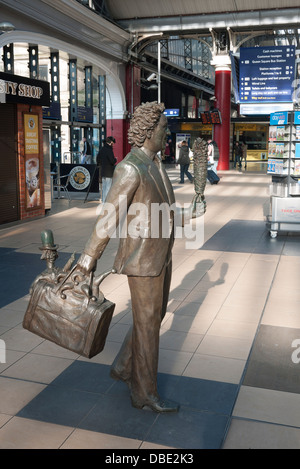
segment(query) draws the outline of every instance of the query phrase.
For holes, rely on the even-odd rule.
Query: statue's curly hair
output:
[[[128,131],[128,140],[131,145],[137,147],[142,147],[146,138],[151,138],[153,131],[158,123],[161,116],[165,108],[164,103],[150,102],[146,102],[137,107],[134,112],[133,116],[131,120],[130,127]]]

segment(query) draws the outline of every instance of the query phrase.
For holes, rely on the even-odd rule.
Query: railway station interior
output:
[[[300,8],[296,0],[205,0],[167,1],[123,0],[0,0],[0,284],[0,449],[100,449],[112,454],[145,454],[136,450],[146,450],[158,454],[182,454],[203,449],[300,449],[300,241]],[[219,150],[218,185],[206,181],[205,194],[206,209],[175,237],[171,285],[167,312],[161,324],[157,383],[160,395],[180,404],[178,413],[157,413],[132,407],[127,384],[111,379],[110,368],[132,323],[131,297],[126,274],[109,274],[100,286],[105,297],[116,304],[103,351],[90,359],[61,347],[23,328],[23,321],[34,279],[45,269],[45,260],[41,259],[41,232],[51,229],[58,252],[57,265],[62,268],[74,252],[78,259],[90,236],[102,204],[97,155],[108,135],[115,139],[113,150],[118,165],[131,150],[127,135],[136,106],[153,101],[164,103],[168,129],[168,144],[160,156],[170,180],[178,206],[189,206],[195,198],[195,184],[180,184],[180,168],[177,162],[181,142],[186,139],[191,150],[190,172],[194,171],[193,147],[198,138],[215,141]],[[112,237],[97,265],[97,274],[111,270],[120,240]],[[89,161],[82,161],[85,140],[90,146]],[[236,161],[236,146],[243,147],[243,159]]]

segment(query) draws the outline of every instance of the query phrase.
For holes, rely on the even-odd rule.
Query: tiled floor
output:
[[[40,258],[40,232],[46,228],[52,229],[59,248],[58,265],[63,265],[74,251],[80,254],[91,232],[98,204],[92,195],[85,204],[82,200],[55,200],[53,208],[45,218],[0,229],[0,272],[2,288],[0,302],[0,448],[63,448],[148,449],[173,448],[177,449],[300,448],[300,289],[300,246],[298,233],[280,235],[275,239],[270,239],[264,217],[269,206],[268,186],[270,177],[259,171],[239,172],[231,170],[222,173],[221,184],[206,188],[207,212],[204,217],[204,245],[187,250],[187,238],[176,239],[173,254],[173,275],[168,310],[161,329],[158,387],[161,395],[181,403],[179,414],[161,415],[132,408],[127,385],[112,380],[109,375],[110,366],[131,323],[130,297],[126,277],[111,275],[102,284],[104,295],[117,304],[104,351],[90,361],[29,333],[21,327],[27,304],[29,286],[37,274],[46,268]],[[193,185],[178,185],[178,169],[168,169],[178,204],[190,203],[193,195]],[[118,240],[112,239],[98,264],[98,272],[111,268]],[[193,230],[199,220],[193,220]]]

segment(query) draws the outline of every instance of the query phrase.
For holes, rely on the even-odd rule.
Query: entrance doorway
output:
[[[13,104],[1,104],[0,123],[0,224],[17,221],[19,218],[19,209],[18,182],[17,159],[17,148],[16,125],[16,106]]]

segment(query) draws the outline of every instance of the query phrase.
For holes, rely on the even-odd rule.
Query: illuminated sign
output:
[[[223,123],[221,122],[221,118],[220,111],[218,110],[214,110],[216,111],[210,111],[210,115],[212,124],[219,124]]]
[[[50,106],[50,84],[46,81],[27,78],[27,77],[18,76],[7,73],[0,72],[0,103],[22,103],[31,105]]]
[[[168,117],[178,117],[179,115],[180,110],[178,109],[165,109],[164,114]]]
[[[295,46],[269,46],[265,47],[240,48],[240,103],[261,103],[284,102],[292,102],[293,87],[293,83],[295,75]]]
[[[206,125],[209,124],[220,124],[222,123],[221,118],[220,111],[216,109],[217,110],[209,111],[205,111],[200,113],[202,124]]]
[[[210,113],[207,111],[203,112],[200,113],[201,117],[201,120],[204,125],[207,124],[211,124],[212,122],[211,123]]]

